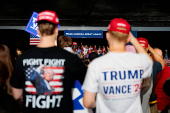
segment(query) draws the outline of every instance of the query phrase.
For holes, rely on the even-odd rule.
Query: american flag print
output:
[[[30,34],[30,45],[38,45],[40,41],[40,38],[39,37],[32,34]]]
[[[44,71],[48,70],[46,69],[51,69],[54,73],[53,79],[48,83],[48,84],[52,90],[50,93],[48,92],[43,92],[43,94],[59,94],[62,93],[63,89],[64,91],[63,84],[62,80],[64,79],[64,74],[63,76],[64,71],[64,67],[54,67],[56,66],[48,67],[48,66],[44,68]],[[26,78],[27,78],[25,82],[26,88],[25,86],[25,91],[29,93],[30,94],[40,94],[37,91],[35,83],[31,78],[36,78],[34,77],[33,77],[33,73],[36,71],[37,67],[29,67],[28,69],[27,67],[26,74]],[[43,76],[43,73],[39,73],[42,74]],[[41,82],[43,82],[42,80]]]

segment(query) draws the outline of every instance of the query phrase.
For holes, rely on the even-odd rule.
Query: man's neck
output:
[[[52,35],[50,36],[44,36],[40,38],[40,42],[37,46],[37,47],[44,48],[56,46],[56,38]]]
[[[119,53],[126,52],[125,45],[122,43],[117,44],[119,43],[117,43],[113,43],[115,44],[111,44],[109,45],[110,49],[109,47],[109,52],[115,52]]]

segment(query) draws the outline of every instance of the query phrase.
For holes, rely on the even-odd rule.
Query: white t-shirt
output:
[[[147,57],[147,55],[141,53],[137,54],[129,52],[119,53],[109,52],[109,53],[101,57],[95,59],[89,64],[87,74],[86,72],[86,77],[82,88],[90,92],[97,93],[96,108],[96,113],[143,113],[142,110],[140,98],[140,87],[142,82],[142,78],[146,78],[150,76],[152,71],[152,64],[151,60]]]
[[[84,53],[82,54],[86,55],[88,53],[88,49],[84,47],[84,49],[83,47]]]
[[[70,47],[66,47],[62,48],[64,49],[71,53],[75,54],[77,53],[74,53],[73,49]]]

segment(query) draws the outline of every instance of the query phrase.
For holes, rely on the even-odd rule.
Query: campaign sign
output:
[[[25,31],[38,37],[40,37],[37,32],[37,30],[38,26],[36,22],[37,20],[38,13],[34,12],[33,13],[25,29]]]
[[[64,35],[72,38],[103,38],[103,31],[101,30],[64,30]]]
[[[131,31],[131,33],[135,36],[133,37],[137,38],[137,31]],[[132,45],[130,42],[125,45]]]
[[[74,111],[72,112],[75,113],[92,113],[94,112],[90,109],[85,108],[83,105],[83,98],[84,90],[83,92],[81,84],[77,79],[74,83],[72,91],[73,106]]]

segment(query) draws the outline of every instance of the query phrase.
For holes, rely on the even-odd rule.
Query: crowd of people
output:
[[[83,45],[82,42],[80,46],[78,45],[72,45],[72,48],[75,54],[76,54],[80,57],[79,58],[83,59],[84,58],[88,58],[90,53],[92,52],[96,52],[99,56],[101,56],[105,55],[108,51],[109,47],[107,46],[98,46],[98,47],[95,45],[92,46],[91,44],[88,48],[88,45]]]
[[[39,44],[35,47],[23,53],[17,49],[17,56],[14,65],[12,65],[9,48],[5,45],[1,44],[0,47],[0,113],[38,113],[36,112],[45,113],[73,113],[73,108],[72,95],[71,91],[73,82],[78,79],[82,86],[83,91],[84,89],[83,102],[84,107],[91,109],[97,113],[169,113],[170,100],[169,99],[170,93],[169,89],[170,79],[170,67],[167,66],[163,58],[162,51],[158,48],[152,48],[147,39],[142,37],[136,38],[133,35],[130,31],[131,29],[130,25],[126,20],[119,18],[112,19],[108,27],[108,31],[106,34],[106,38],[108,42],[108,46],[99,47],[93,46],[82,45],[76,47],[73,43],[71,37],[63,36],[58,37],[58,28],[59,20],[57,14],[53,11],[46,10],[39,13],[37,18],[38,28],[38,33],[41,39]],[[133,45],[125,45],[128,41]]]

